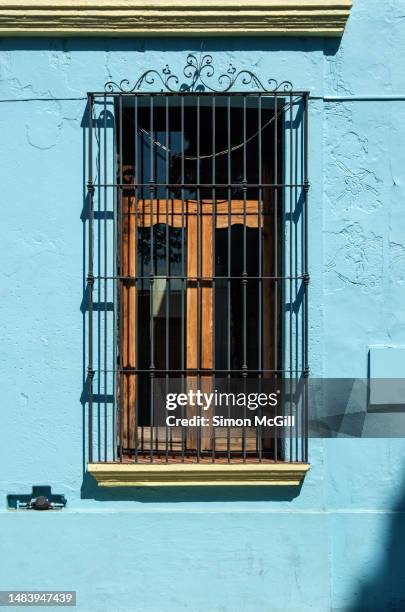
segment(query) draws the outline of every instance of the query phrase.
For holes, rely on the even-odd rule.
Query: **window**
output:
[[[299,392],[300,379],[307,374],[307,348],[306,125],[306,95],[267,91],[214,93],[201,91],[146,93],[137,90],[90,95],[89,164],[89,363],[89,460],[146,463],[256,463],[307,460],[305,395]],[[280,429],[255,425],[245,405],[236,413],[241,420],[230,427],[231,408],[201,407],[189,399],[195,393],[255,391],[282,388],[285,401],[275,412],[296,420]],[[187,395],[187,402],[178,406],[168,426],[165,399],[173,392]],[[200,418],[193,428],[180,424],[193,417]],[[224,417],[214,427],[213,416]],[[209,425],[201,425],[201,417],[207,417]]]

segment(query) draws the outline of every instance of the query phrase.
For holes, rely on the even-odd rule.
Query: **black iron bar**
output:
[[[271,280],[306,280],[305,273],[297,276],[293,275],[281,276],[274,276],[264,275],[260,276],[256,275],[249,276],[250,280],[270,279]],[[150,279],[149,275],[129,276],[124,276],[120,275],[116,276],[111,276],[95,275],[93,279],[113,279],[117,278],[120,280],[148,280]],[[232,275],[228,276],[201,276],[200,281],[210,281],[211,279],[218,280],[224,279],[237,280],[243,280],[243,275],[235,276],[237,275]],[[182,279],[183,275],[172,275],[170,279]],[[189,280],[196,282],[199,278],[196,276],[188,276]]]
[[[138,163],[138,134],[137,130],[138,122],[138,97],[134,96],[134,122],[135,126],[134,149],[134,174],[135,190],[134,195],[135,225],[134,230],[135,234],[134,239],[134,263],[136,275],[135,282],[134,314],[135,344],[135,360],[136,368],[139,363],[139,334],[140,326],[138,325],[139,315],[139,304],[138,300],[139,288],[138,263],[137,259],[139,234],[138,227],[138,187],[137,180],[140,170]],[[138,463],[139,437],[138,429],[139,425],[139,377],[135,373],[135,383],[134,432],[134,462]],[[140,284],[143,285],[143,279]]]
[[[200,188],[198,185],[196,190],[197,202],[197,290],[197,367],[198,371],[197,378],[197,388],[201,388],[201,380],[200,376],[202,356],[202,290],[201,286],[202,268],[202,256],[203,242],[202,227],[201,204],[201,195]],[[197,111],[197,115],[196,119],[197,123],[196,130],[197,128],[197,151],[196,170],[197,186],[200,182],[200,129],[200,98],[198,95],[196,107]],[[202,438],[201,425],[197,429],[197,463],[200,463],[201,444]],[[198,410],[198,416],[201,417],[201,408],[199,405]]]
[[[154,294],[155,272],[156,260],[155,262],[154,240],[153,205],[155,192],[154,155],[154,148],[150,146],[150,183],[149,187],[150,203],[150,327],[149,331],[150,339],[150,366],[149,370],[150,384],[150,462],[153,463],[154,459],[154,450],[153,446],[154,432],[154,386],[155,364],[154,329]],[[150,133],[154,134],[154,98],[151,96],[149,109],[150,115]]]
[[[293,368],[293,329],[292,325],[293,319],[293,281],[291,277],[289,283],[289,352],[290,374],[289,380],[290,406],[290,416],[293,417],[293,401],[292,384],[293,376],[292,372]],[[290,277],[293,275],[293,193],[291,186],[289,189],[289,265]],[[291,179],[290,182],[292,185],[293,167],[293,129],[292,131],[293,122],[292,109],[290,105],[289,114],[289,171]],[[293,449],[292,428],[290,425],[289,430],[290,462],[292,462],[293,456]]]
[[[93,207],[93,197],[94,191],[93,176],[93,97],[90,93],[88,97],[88,194],[87,192],[88,204],[88,273],[87,282],[88,304],[88,324],[89,328],[88,365],[88,424],[89,446],[88,450],[89,462],[93,462],[93,378],[94,374],[93,367],[93,285],[94,281],[93,270],[93,224],[94,220]]]
[[[101,358],[102,346],[101,335],[102,309],[98,309],[97,314],[97,366],[95,369],[97,373],[96,381],[97,387],[97,452],[98,462],[101,462],[101,400],[102,396],[101,391],[102,379],[98,374],[101,367]],[[97,202],[96,206],[93,198],[93,212],[96,207],[98,219],[102,219],[101,208],[101,190],[99,186],[101,169],[101,163],[100,116],[98,116],[95,123],[96,141],[100,144],[95,153],[96,175],[94,181],[94,194],[97,194],[96,198]],[[96,226],[97,231],[93,233],[93,239],[96,232],[95,245],[97,246],[96,267],[97,271],[101,272],[101,251],[102,237],[101,239],[102,225],[99,221]],[[96,288],[97,300],[100,304],[102,290],[101,283],[99,282],[93,284]]]
[[[279,191],[277,186],[274,191],[274,244],[273,250],[274,254],[274,271],[276,278],[274,280],[274,328],[273,328],[275,348],[274,353],[274,366],[277,370],[279,366],[279,339],[280,333],[278,319],[279,280],[282,278],[276,277],[279,273],[279,261],[278,257],[279,251],[278,224],[279,223],[278,212],[279,201],[278,199]],[[274,165],[273,169],[274,173],[273,179],[274,183],[278,185],[278,177],[279,173],[278,162],[278,100],[275,95],[274,104],[274,114],[275,118],[274,125],[274,134],[273,147]],[[274,456],[276,463],[278,459],[278,434],[275,427],[274,436]],[[275,378],[276,387],[278,382],[278,378],[276,373]],[[282,438],[284,438],[284,425],[282,431]],[[284,417],[284,408],[282,408],[283,412]],[[277,413],[277,405],[276,407],[276,415]]]
[[[108,314],[107,310],[108,286],[108,281],[104,278],[104,353],[103,357],[104,363],[104,368],[107,369],[108,351]],[[108,196],[108,192],[107,188],[104,188],[104,263],[104,274],[108,275],[108,231],[107,214],[108,206],[107,202]],[[104,461],[106,462],[108,458],[108,448],[107,393],[107,388],[108,382],[107,371],[104,374]],[[107,103],[106,96],[104,96],[103,110],[104,112],[103,121],[104,148],[103,165],[104,176],[107,180]]]
[[[304,183],[291,184],[289,183],[270,183],[262,182],[256,183],[239,181],[241,182],[213,183],[201,183],[196,182],[192,183],[186,183],[182,181],[177,183],[161,183],[155,182],[154,184],[156,188],[161,187],[166,188],[166,187],[179,189],[180,188],[186,188],[195,190],[197,187],[210,189],[215,188],[226,188],[239,189],[244,186],[252,188],[265,187],[271,188],[304,187]],[[134,183],[128,182],[122,183],[118,182],[116,183],[100,183],[99,187],[119,188],[133,190],[134,186]],[[137,187],[149,187],[151,183],[147,182],[137,182]],[[222,199],[226,202],[226,197]]]
[[[227,269],[228,273],[227,284],[227,366],[228,370],[227,379],[227,390],[230,391],[231,375],[230,373],[231,367],[231,282],[230,278],[231,274],[231,257],[232,249],[231,245],[232,231],[232,189],[228,186],[228,217],[227,240]],[[232,184],[232,178],[231,165],[232,161],[231,144],[231,97],[227,97],[227,143],[228,149],[227,162],[228,184]],[[231,461],[231,431],[229,426],[227,429],[227,458],[229,464]],[[230,407],[228,407],[228,419],[230,416]]]
[[[117,352],[118,348],[119,324],[119,307],[117,304],[119,300],[118,296],[119,292],[118,286],[119,278],[118,270],[119,260],[118,250],[119,240],[118,188],[113,190],[113,227],[112,231],[113,239],[112,247],[113,265],[112,287],[113,311],[112,363],[113,365],[112,378],[113,402],[112,409],[112,459],[116,462],[117,452],[117,419],[119,407],[118,399],[119,391],[119,385],[117,369],[118,357]],[[112,147],[112,161],[110,171],[117,181],[117,134],[118,136],[115,119],[113,124]]]
[[[123,430],[124,408],[124,390],[123,377],[121,373],[120,378],[119,409],[120,413],[119,426],[119,461],[123,462]],[[124,331],[123,318],[123,280],[119,284],[119,306],[120,310],[119,329],[119,356],[120,368],[122,371],[123,365],[123,335]],[[123,267],[123,198],[122,190],[118,188],[118,204],[120,219],[119,233],[120,237],[119,258],[119,266],[122,275]],[[123,151],[122,140],[123,134],[122,123],[123,119],[122,108],[122,95],[119,99],[119,116],[118,120],[119,130],[119,169],[120,183],[122,183],[123,171]]]
[[[211,340],[212,346],[212,365],[213,371],[211,379],[213,388],[215,388],[215,370],[216,344],[215,337],[216,325],[215,306],[216,302],[215,297],[216,290],[215,277],[215,260],[216,222],[216,195],[215,186],[212,189],[212,228],[211,247],[212,251],[211,270],[212,282],[211,280],[212,311],[211,315],[212,319],[212,336]],[[212,97],[212,151],[213,155],[212,160],[212,181],[215,185],[216,175],[216,161],[215,157],[216,145],[216,98]],[[212,462],[215,463],[216,445],[215,427],[211,427],[211,434]],[[215,406],[213,412],[213,417],[215,412]]]
[[[224,369],[212,368],[205,368],[201,367],[200,369],[196,368],[173,369],[159,368],[155,367],[154,370],[155,374],[160,373],[179,373],[196,374],[200,373],[209,374],[213,372],[217,374],[221,373],[226,374],[241,374],[245,372],[258,375],[260,372],[267,373],[289,373],[290,371],[287,367],[282,370],[268,369],[259,370],[255,369],[228,368]],[[133,372],[142,373],[150,373],[150,368],[131,368],[123,367],[122,372],[130,373]],[[302,373],[302,369],[296,370],[294,369],[290,372],[295,373],[297,372]],[[111,372],[115,370],[107,370]],[[104,369],[99,371],[104,372]]]
[[[182,371],[181,378],[181,389],[184,394],[185,387],[185,378],[184,373],[186,370],[185,348],[186,338],[186,325],[185,302],[187,295],[187,290],[186,267],[189,263],[185,261],[186,247],[185,238],[187,239],[185,231],[185,212],[184,208],[185,200],[184,182],[185,172],[184,158],[185,146],[185,128],[184,105],[184,96],[181,99],[181,140],[180,144],[181,154],[181,181],[182,179],[181,196],[182,203],[181,212],[181,271],[182,275],[181,280],[181,367]],[[185,428],[181,428],[181,458],[183,463],[185,461],[186,441],[187,440]],[[181,408],[181,417],[184,418],[184,405]]]
[[[246,95],[243,98],[243,159],[243,203],[243,268],[242,275],[243,309],[243,365],[242,363],[244,392],[246,396],[246,379],[248,366],[247,363],[247,286],[248,282],[247,263],[247,219],[246,212],[247,190],[246,184],[247,180],[247,159],[246,142],[247,134],[246,99]],[[246,429],[243,423],[242,431],[242,451],[244,464],[246,461]],[[245,424],[246,412],[246,405],[244,405],[244,417],[243,422]]]
[[[295,274],[298,274],[298,267],[302,265],[302,260],[299,262],[299,253],[302,249],[299,249],[298,240],[299,235],[298,228],[298,221],[296,220],[298,199],[298,191],[296,186],[292,189],[294,193],[293,198],[294,209],[293,213],[294,223],[294,247],[292,255],[294,263]],[[299,375],[296,374],[294,383],[295,397],[295,413],[296,417],[295,430],[295,460],[299,461],[299,428],[300,422],[298,410],[301,402],[297,393],[299,379]],[[295,310],[294,323],[294,337],[295,369],[302,368],[302,361],[300,361],[299,345],[300,337],[300,322],[299,313]],[[293,168],[295,180],[297,180],[299,171],[298,165],[299,161],[299,143],[300,131],[298,128],[294,130],[294,143],[295,156],[293,151],[294,164]],[[298,296],[298,283],[296,278],[293,283],[294,289],[294,304]],[[291,436],[294,428],[291,425]]]
[[[262,218],[263,196],[263,188],[259,186],[258,191],[258,226],[259,230],[258,235],[258,337],[258,353],[257,357],[258,361],[259,392],[261,392],[261,384],[263,376],[262,372],[263,364],[263,344],[262,339],[263,327],[262,323],[263,313],[263,246],[263,222]],[[258,143],[258,181],[260,185],[263,179],[262,174],[263,170],[262,165],[262,133],[261,129],[262,125],[262,98],[260,94],[258,97],[258,130],[259,134]],[[256,436],[256,444],[260,464],[263,458],[262,437],[262,428],[259,424]],[[262,406],[260,410],[262,417]]]
[[[308,192],[309,188],[308,175],[308,100],[309,94],[307,93],[303,96],[304,102],[304,147],[303,151],[304,163],[304,232],[304,274],[305,278],[304,309],[304,401],[303,417],[304,419],[303,438],[303,444],[304,450],[302,460],[308,462],[308,386],[309,366],[308,353],[309,349],[308,340],[308,322],[309,318],[308,305],[309,276],[308,257]]]
[[[165,321],[165,354],[166,369],[170,369],[169,358],[169,323],[170,293],[171,289],[170,276],[170,246],[169,223],[168,212],[169,192],[169,188],[166,186],[166,226],[165,231],[166,253],[166,268],[165,291],[166,304]],[[165,97],[165,123],[166,141],[165,178],[167,184],[169,181],[170,142],[169,107],[169,98]],[[165,428],[165,461],[168,462],[168,436],[169,432],[167,422]],[[165,381],[166,397],[169,391],[169,376],[166,372]]]

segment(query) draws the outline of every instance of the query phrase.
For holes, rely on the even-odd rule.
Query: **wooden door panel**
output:
[[[186,257],[185,360],[186,368],[192,371],[186,378],[186,390],[199,388],[203,392],[211,393],[214,345],[213,328],[213,253],[214,229],[222,229],[234,225],[241,225],[246,218],[246,227],[263,229],[263,246],[265,255],[263,263],[263,276],[272,276],[275,272],[271,262],[272,220],[271,211],[263,209],[261,203],[252,200],[248,201],[231,200],[231,215],[228,202],[215,202],[215,224],[212,216],[213,200],[202,200],[199,209],[195,200],[137,200],[130,196],[122,198],[122,216],[121,220],[122,252],[118,262],[122,278],[118,318],[119,333],[122,339],[122,373],[118,378],[119,411],[118,416],[118,436],[122,431],[122,443],[124,450],[132,453],[135,446],[135,427],[138,425],[138,439],[142,439],[144,451],[150,450],[150,427],[143,427],[136,423],[135,414],[143,409],[141,405],[136,412],[136,353],[136,274],[137,228],[150,228],[152,224],[167,224],[171,227],[184,227],[186,236]],[[210,426],[199,429],[186,428],[186,447],[194,452],[197,447],[203,452],[211,450],[214,443],[216,453],[227,448],[233,452],[241,450],[241,441],[233,431],[230,439],[215,429],[215,442],[213,442],[213,431]],[[263,279],[263,303],[264,315],[263,340],[264,368],[272,368],[274,345],[273,328],[270,324],[273,314],[272,281]],[[166,433],[160,434],[166,429],[159,426],[156,430],[155,446],[158,452],[166,443]],[[196,406],[187,406],[185,415],[191,417],[198,413]],[[171,432],[171,452],[178,452],[178,439],[175,443]],[[203,416],[212,417],[213,413],[211,408]],[[253,444],[248,435],[247,450]]]
[[[133,371],[136,364],[136,357],[135,353],[136,341],[135,337],[136,331],[135,309],[136,289],[135,285],[136,267],[136,240],[134,206],[134,198],[122,197],[122,214],[120,219],[122,240],[122,247],[119,254],[122,260],[118,262],[123,279],[121,285],[121,298],[122,302],[119,307],[118,320],[122,342],[121,352],[122,356],[121,366],[123,371],[118,378],[118,392],[119,400],[118,404],[121,408],[118,413],[118,431],[122,433],[122,445],[124,449],[130,449],[134,447],[135,435],[135,417],[136,377]]]

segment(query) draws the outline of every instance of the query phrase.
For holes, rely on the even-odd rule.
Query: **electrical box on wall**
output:
[[[368,411],[392,411],[405,410],[405,346],[373,346],[369,348],[369,394]]]

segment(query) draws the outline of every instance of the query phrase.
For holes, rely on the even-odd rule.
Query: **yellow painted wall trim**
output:
[[[87,470],[96,480],[99,485],[105,487],[130,486],[207,486],[218,485],[222,486],[269,485],[299,486],[310,466],[306,463],[226,464],[130,464],[108,463],[90,463]]]
[[[188,35],[285,35],[340,36],[343,32],[353,0],[56,0],[0,0],[0,35],[7,36],[73,36]]]

